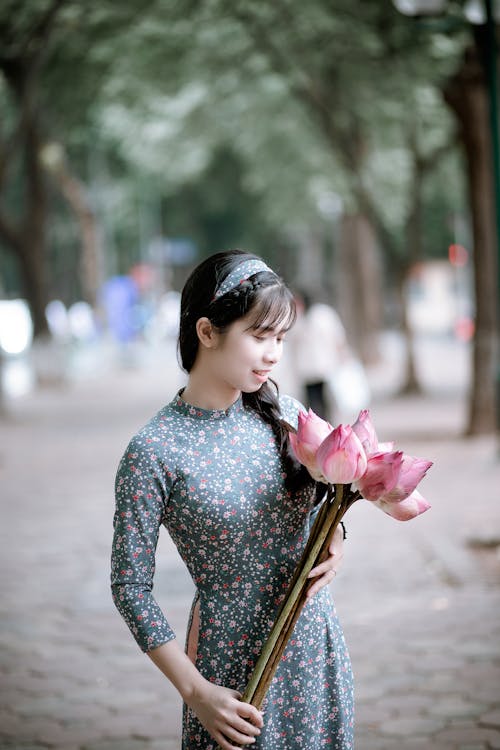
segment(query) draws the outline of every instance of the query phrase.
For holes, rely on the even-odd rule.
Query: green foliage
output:
[[[68,0],[60,3],[52,31],[43,49],[37,92],[45,136],[64,144],[72,168],[86,183],[103,228],[110,273],[140,259],[148,238],[159,231],[192,236],[204,251],[239,242],[260,248],[276,237],[290,238],[307,226],[316,228],[326,221],[322,211],[330,196],[339,196],[344,209],[357,209],[361,184],[395,244],[404,256],[403,230],[410,206],[414,149],[427,158],[454,138],[452,122],[439,96],[439,87],[456,64],[463,45],[462,36],[419,31],[413,22],[397,13],[390,2],[312,0],[306,4],[293,0],[208,0],[202,4],[184,0],[129,0],[124,4],[107,0]],[[28,0],[20,5],[9,0],[0,8],[0,33],[8,42],[3,54],[14,56],[36,44],[36,28],[55,0]],[[442,216],[462,208],[462,190],[449,190],[449,171],[458,174],[456,159],[450,168],[428,173],[423,205],[433,224],[444,226]],[[62,248],[70,242],[69,215],[52,197],[53,228],[50,235],[56,265],[62,263]],[[19,171],[13,170],[2,200],[9,211],[14,210]],[[0,76],[0,99],[8,104],[5,133],[14,127],[15,105]],[[446,243],[434,240],[425,246],[440,247]]]

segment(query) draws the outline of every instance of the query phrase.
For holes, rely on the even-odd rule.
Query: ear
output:
[[[216,346],[218,339],[218,334],[215,328],[211,322],[207,317],[201,317],[196,324],[196,331],[200,344],[209,349],[213,348]]]

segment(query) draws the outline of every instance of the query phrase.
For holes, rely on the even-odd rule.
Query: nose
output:
[[[267,364],[273,365],[277,363],[279,359],[280,355],[281,347],[281,343],[274,339],[270,339],[268,345],[264,354],[264,358]]]

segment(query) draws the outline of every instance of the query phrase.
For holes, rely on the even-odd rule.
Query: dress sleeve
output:
[[[154,451],[154,445],[148,445],[148,441],[137,437],[132,440],[122,458],[118,468],[115,485],[115,495],[114,532],[111,561],[111,585],[113,601],[141,649],[146,652],[176,638],[174,633],[152,594],[156,550],[160,527],[163,521],[171,486],[168,473],[163,470]]]
[[[280,395],[280,409],[283,419],[289,423],[292,427],[297,428],[298,420],[298,415],[300,411],[308,412],[307,410],[301,402],[294,398],[288,395]]]

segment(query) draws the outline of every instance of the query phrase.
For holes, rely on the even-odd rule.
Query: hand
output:
[[[323,587],[331,583],[336,574],[343,557],[344,551],[344,536],[342,527],[339,525],[336,529],[332,540],[328,549],[328,557],[310,571],[308,578],[315,578],[317,579],[310,587],[307,592],[307,598],[311,598],[315,594]]]
[[[205,681],[201,690],[191,697],[189,704],[201,723],[223,750],[237,750],[242,746],[255,743],[255,736],[260,735],[260,729],[263,725],[262,714],[253,706],[240,700],[240,694],[236,691]]]

